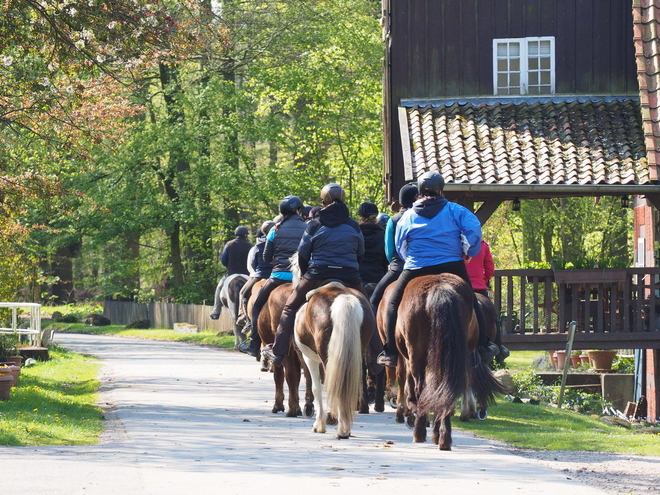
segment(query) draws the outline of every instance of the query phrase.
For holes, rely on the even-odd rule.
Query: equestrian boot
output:
[[[261,355],[267,359],[275,366],[281,366],[285,356],[280,354],[274,354],[272,349],[274,344],[268,344],[261,350]]]

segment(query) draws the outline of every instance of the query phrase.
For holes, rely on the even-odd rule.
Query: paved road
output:
[[[440,452],[433,444],[412,444],[410,429],[394,422],[392,410],[358,416],[351,440],[336,440],[333,426],[327,434],[311,434],[312,419],[288,418],[270,413],[273,393],[272,375],[261,372],[253,359],[231,351],[179,344],[96,336],[57,334],[55,340],[68,349],[99,356],[105,364],[102,370],[102,402],[110,407],[108,425],[101,444],[95,446],[0,448],[2,485],[19,494],[212,494],[334,494],[411,493],[418,495],[443,492],[458,495],[530,493],[548,495],[574,490],[587,495],[604,493],[530,461],[455,431],[453,452]]]

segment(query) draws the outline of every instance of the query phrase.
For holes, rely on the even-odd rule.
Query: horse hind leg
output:
[[[275,384],[275,401],[272,409],[272,413],[276,414],[279,412],[284,412],[284,370],[280,367],[275,367],[273,372],[273,376]]]
[[[472,418],[476,418],[476,403],[474,395],[470,389],[466,389],[462,395],[461,400],[461,407],[460,422],[467,422]]]
[[[418,415],[415,420],[413,431],[413,441],[417,443],[422,443],[426,441],[427,416],[424,414],[422,415]]]
[[[449,451],[451,450],[452,441],[451,430],[451,418],[449,414],[436,418],[436,423],[439,423],[438,442],[438,446],[440,450]]]
[[[302,411],[300,407],[299,400],[300,368],[300,362],[294,352],[291,352],[284,363],[285,373],[289,394],[288,408],[286,413],[286,417],[297,417],[302,415]]]
[[[385,403],[385,370],[383,370],[376,375],[375,376],[375,397],[374,410],[377,412],[384,412],[385,408],[384,401]]]
[[[321,381],[320,359],[317,354],[306,346],[297,341],[298,346],[301,351],[304,360],[310,375],[312,383],[312,388],[314,399],[314,404],[316,411],[316,418],[312,427],[312,432],[317,433],[326,433],[326,421],[325,412],[323,406],[323,385]]]

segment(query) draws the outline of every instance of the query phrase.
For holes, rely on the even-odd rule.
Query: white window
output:
[[[525,94],[538,95],[555,93],[555,58],[554,37],[532,37],[534,38],[493,39],[493,65],[494,95],[520,95]]]

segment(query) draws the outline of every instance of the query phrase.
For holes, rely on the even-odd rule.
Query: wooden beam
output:
[[[660,194],[646,194],[645,196],[648,201],[659,211],[660,211]]]
[[[488,199],[481,205],[475,214],[480,221],[483,226],[490,217],[496,210],[503,201],[502,199],[496,199]]]

